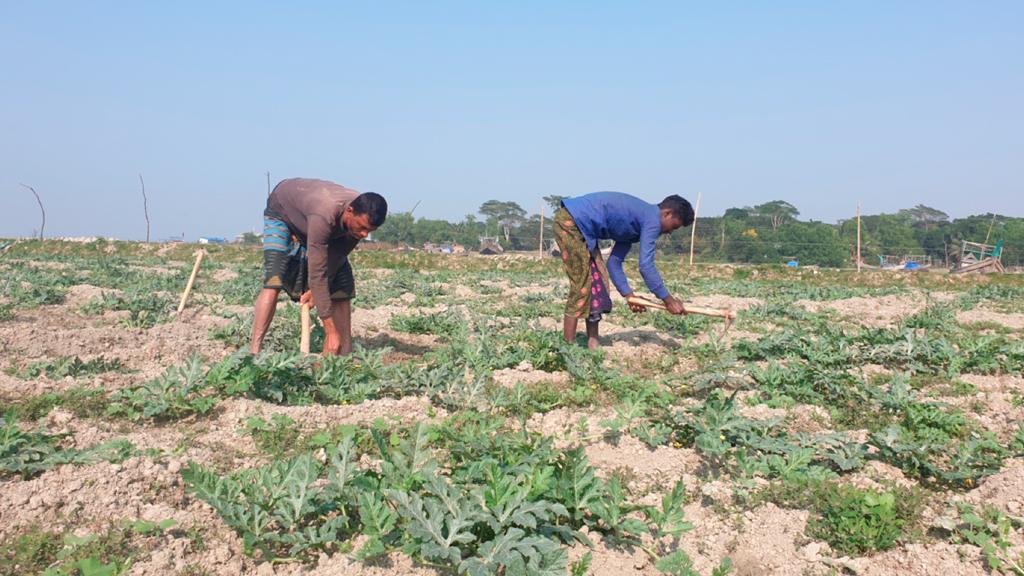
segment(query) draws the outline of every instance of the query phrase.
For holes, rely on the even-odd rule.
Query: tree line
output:
[[[786,201],[776,200],[759,205],[730,208],[718,216],[699,216],[694,249],[696,258],[701,262],[776,263],[796,261],[803,265],[838,267],[854,265],[856,251],[857,219],[852,217],[833,224],[800,219],[798,208]],[[936,208],[919,205],[890,214],[862,215],[861,220],[861,252],[864,263],[870,265],[899,261],[906,257],[927,257],[936,266],[952,264],[959,257],[962,240],[991,244],[1004,242],[1003,263],[1009,266],[1024,266],[1024,218],[987,213],[954,219]],[[511,250],[537,250],[540,237],[541,215],[528,213],[515,201],[487,200],[476,211],[456,223],[441,219],[416,218],[410,213],[392,214],[373,237],[380,241],[419,246],[425,243],[458,243],[471,250],[477,248],[481,237],[497,237],[504,248]],[[690,251],[690,234],[687,228],[659,240],[659,248],[666,254],[684,254]],[[544,220],[545,249],[553,237],[551,230],[551,218],[564,196],[547,196]]]

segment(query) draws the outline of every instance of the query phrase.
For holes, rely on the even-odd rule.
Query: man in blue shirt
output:
[[[597,192],[565,200],[554,216],[554,230],[570,285],[570,291],[565,310],[563,328],[565,340],[571,343],[575,338],[579,317],[586,317],[588,344],[591,349],[599,347],[598,328],[602,314],[611,310],[611,302],[602,272],[604,265],[597,241],[609,239],[615,242],[608,261],[607,273],[618,292],[625,298],[633,293],[621,265],[634,243],[640,243],[640,272],[651,292],[664,302],[669,312],[676,314],[686,314],[683,304],[669,293],[655,266],[655,244],[660,234],[669,234],[680,227],[692,225],[694,213],[689,202],[677,195],[668,196],[659,205],[653,205],[633,196],[618,192]],[[643,312],[644,306],[629,305],[634,312]]]

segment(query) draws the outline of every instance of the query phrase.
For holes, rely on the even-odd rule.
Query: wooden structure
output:
[[[901,270],[926,269],[932,267],[932,260],[930,256],[926,255],[879,255],[879,268],[889,270]]]
[[[956,265],[950,272],[955,273],[967,273],[971,272],[986,273],[1001,273],[1006,272],[1001,262],[1001,255],[1004,241],[1000,240],[994,245],[963,241],[959,260]]]
[[[480,237],[480,244],[479,253],[485,255],[489,255],[502,254],[504,251],[503,247],[501,246],[497,237],[485,237]]]
[[[548,243],[547,254],[552,257],[561,258],[561,251],[555,240],[549,240]]]

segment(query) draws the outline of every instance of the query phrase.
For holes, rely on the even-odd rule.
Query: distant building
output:
[[[199,244],[226,244],[227,242],[225,238],[221,237],[200,237],[198,241]]]
[[[497,237],[480,237],[480,244],[479,253],[485,255],[503,254],[504,250]]]

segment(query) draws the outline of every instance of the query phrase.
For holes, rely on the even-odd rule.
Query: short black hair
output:
[[[687,200],[678,195],[669,195],[659,205],[659,209],[665,209],[669,210],[671,214],[680,220],[684,226],[689,226],[693,223],[695,216],[693,208]]]
[[[386,218],[388,208],[386,200],[379,194],[372,192],[361,193],[351,204],[354,213],[360,215],[365,214],[369,214],[369,224],[376,228],[383,224]]]

